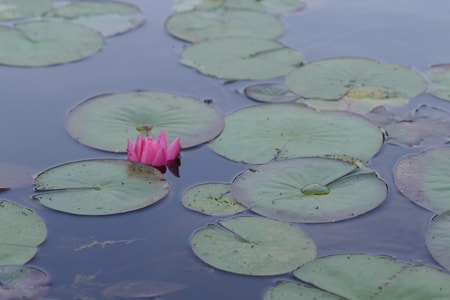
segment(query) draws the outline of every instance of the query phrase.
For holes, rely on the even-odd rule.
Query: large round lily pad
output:
[[[0,200],[0,265],[21,265],[26,263],[33,258],[37,251],[37,246],[39,245],[46,239],[47,231],[45,224],[42,219],[29,209],[20,206],[14,203],[3,200]]]
[[[8,265],[2,265],[0,268],[0,299],[31,299],[36,300],[45,299],[50,289],[50,280],[47,274],[38,268],[30,266]]]
[[[450,101],[450,64],[440,64],[431,66],[427,73],[429,81],[428,89],[427,92],[434,96],[444,100]]]
[[[450,270],[450,211],[446,211],[434,217],[429,225],[426,234],[426,243],[429,250],[434,259],[438,262],[444,267],[448,270]]]
[[[345,299],[338,296],[325,291],[320,290],[316,288],[292,282],[284,281],[279,281],[276,286],[266,293],[263,300],[309,300],[313,299],[322,300],[334,300]]]
[[[284,26],[282,22],[273,16],[267,14],[254,11],[242,10],[224,10],[202,11],[195,10],[171,15],[166,21],[165,26],[167,31],[174,36],[180,39],[192,42],[196,42],[207,39],[234,36],[238,36],[264,38],[275,38],[282,34],[284,30]]]
[[[78,215],[109,215],[136,210],[150,205],[162,199],[168,193],[169,185],[160,171],[150,166],[119,159],[95,159],[68,163],[45,170],[35,177],[35,190],[42,193],[37,194],[32,197],[39,200],[42,205],[55,210]]]
[[[0,20],[8,20],[22,18],[27,18],[38,17],[47,10],[51,9],[54,0],[0,0]]]
[[[450,210],[450,184],[449,180],[450,172],[450,148],[446,147],[441,147],[428,150],[418,154],[409,155],[401,159],[395,169],[394,179],[397,186],[402,193],[412,201],[418,205],[434,212],[439,213]]]
[[[305,65],[297,69],[287,76],[286,81],[288,88],[305,98],[315,98],[327,100],[337,100],[345,96],[351,89],[359,87],[368,86],[374,88],[378,87],[394,91],[403,96],[411,98],[418,95],[426,89],[426,82],[420,73],[410,68],[395,64],[378,62],[367,58],[349,58],[332,58],[316,61]]]
[[[0,64],[13,66],[32,67],[37,67],[53,65],[71,62],[80,60],[90,56],[98,52],[103,47],[103,36],[99,33],[91,29],[84,26],[68,22],[42,21],[31,21],[33,22],[19,23],[12,27],[0,26]]]
[[[321,158],[300,158],[270,163],[244,172],[235,178],[232,184],[232,193],[236,200],[253,211],[263,216],[286,221],[315,223],[320,222],[332,222],[354,217],[371,210],[383,202],[387,194],[387,185],[377,177],[375,173],[360,173],[355,165],[340,160]]]
[[[214,138],[222,131],[224,124],[223,117],[216,109],[200,100],[189,97],[169,94],[145,92],[132,92],[119,94],[105,94],[93,97],[83,102],[71,110],[66,120],[66,128],[70,135],[78,141],[91,147],[103,150],[117,152],[126,152],[127,139],[135,140],[137,135],[157,137],[161,130],[165,130],[168,142],[173,141],[176,137],[180,137],[182,148],[192,147],[206,142]]]
[[[315,258],[316,254],[316,247],[313,241],[299,228],[293,225],[265,218],[245,216],[218,222],[222,227],[211,224],[195,232],[191,240],[191,245],[194,252],[201,260],[214,267],[222,270],[240,274],[255,275],[274,275],[286,273]]]
[[[417,266],[397,261],[388,256],[360,254],[338,254],[317,259],[300,267],[294,274],[297,278],[318,288],[351,300],[368,299],[394,299],[399,300],[422,299],[447,299],[450,294],[450,278],[449,274],[428,266]]]
[[[244,90],[245,95],[252,100],[271,103],[292,102],[300,97],[300,96],[296,94],[291,91],[283,84],[267,83],[262,84],[258,84],[247,86]]]
[[[249,163],[264,163],[274,159],[279,160],[291,158],[314,156],[343,155],[354,157],[362,161],[368,161],[378,150],[382,146],[383,139],[381,131],[375,126],[359,115],[342,112],[319,112],[294,104],[274,104],[253,106],[239,110],[227,116],[224,131],[214,140],[209,144],[213,150],[231,160]]]
[[[145,23],[145,17],[139,9],[139,8],[129,3],[104,1],[105,2],[93,1],[79,1],[77,2],[71,2],[61,6],[56,7],[45,14],[44,17],[60,19],[84,25],[101,32],[105,36],[111,36],[129,31]]]
[[[286,46],[276,41],[267,39],[244,37],[227,37],[208,40],[186,47],[182,53],[182,63],[193,68],[206,75],[224,79],[251,80],[267,79],[284,75],[298,67],[304,60],[303,55],[297,51]]]

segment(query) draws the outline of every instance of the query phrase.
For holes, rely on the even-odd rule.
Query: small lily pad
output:
[[[426,233],[426,241],[427,247],[434,259],[446,269],[450,271],[450,211],[446,211],[434,217],[428,227]]]
[[[244,90],[245,95],[249,98],[253,100],[264,102],[274,103],[291,102],[296,100],[301,96],[299,96],[288,89],[284,84],[279,84],[268,83],[264,84],[257,84],[246,87]]]
[[[128,93],[98,95],[83,102],[70,111],[66,120],[66,129],[73,138],[85,145],[102,150],[116,152],[126,152],[127,139],[135,140],[137,135],[156,137],[161,131],[165,131],[168,141],[173,141],[176,137],[180,138],[182,148],[189,148],[207,142],[215,137],[222,131],[224,124],[223,116],[212,106],[206,104],[201,100],[189,97],[169,94],[145,92],[132,92]]]
[[[303,63],[303,55],[299,52],[273,40],[257,38],[243,37],[227,37],[208,40],[186,47],[182,53],[182,63],[197,70],[206,75],[224,79],[249,80],[256,80],[272,78],[287,74]]]
[[[30,266],[10,265],[2,265],[0,268],[0,299],[31,299],[36,300],[45,299],[50,289],[50,280],[47,274],[38,268]]]
[[[103,47],[103,36],[99,33],[84,26],[68,22],[44,21],[41,20],[15,24],[15,27],[0,26],[0,64],[12,66],[31,67],[40,67],[61,64],[80,60],[90,56],[98,52]]]
[[[238,217],[228,220],[218,221],[222,227],[211,224],[195,232],[191,239],[191,245],[195,254],[206,263],[218,269],[234,273],[259,276],[283,274],[291,271],[316,257],[316,247],[313,241],[299,228],[293,225],[265,218],[247,216],[245,217]]]
[[[358,172],[356,165],[339,160],[323,158],[300,158],[270,163],[242,173],[235,178],[232,184],[232,193],[236,200],[256,213],[270,218],[287,221],[312,223],[325,222],[332,222],[355,217],[373,209],[382,203],[387,195],[387,186],[385,182],[378,178],[375,173],[362,173]]]
[[[47,230],[45,224],[42,219],[29,209],[20,206],[14,203],[3,200],[0,200],[0,265],[21,265],[26,263],[34,257],[38,249],[37,246],[41,244],[46,238],[47,234]],[[7,298],[0,297],[2,300]]]
[[[171,15],[166,21],[165,27],[168,32],[174,36],[180,39],[192,42],[197,42],[208,39],[232,36],[266,38],[275,38],[282,34],[284,30],[284,24],[274,16],[254,11],[240,10],[222,10],[204,11],[194,10]],[[260,29],[265,27],[265,31]]]
[[[309,300],[313,299],[330,300],[334,300],[345,299],[338,296],[325,291],[320,290],[316,288],[292,282],[284,281],[279,281],[276,286],[266,293],[263,300]]]
[[[395,64],[378,62],[367,58],[348,58],[330,58],[317,61],[307,64],[289,74],[286,79],[286,84],[289,89],[305,98],[314,98],[326,100],[337,100],[343,97],[353,88],[368,86],[373,88],[378,87],[385,89],[394,91],[402,96],[411,98],[416,96],[425,90],[426,86],[426,82],[420,73],[410,68]]]
[[[9,163],[4,162],[0,162],[0,190],[3,189],[16,188],[28,185],[32,185],[32,177],[37,171],[27,166]]]
[[[446,147],[440,147],[427,150],[418,154],[412,154],[405,157],[400,160],[395,169],[394,176],[395,182],[400,191],[413,202],[426,209],[438,213],[450,210],[450,183],[448,179],[450,174],[450,148]]]
[[[397,261],[391,257],[382,255],[352,254],[340,254],[320,258],[307,263],[294,272],[295,277],[320,289],[348,299],[439,299],[446,299],[450,293],[450,278],[449,274],[428,266],[418,266]]]
[[[450,101],[450,64],[440,64],[431,66],[427,73],[429,81],[429,83],[427,92],[432,95],[441,99],[444,100]]]
[[[217,215],[221,216],[233,214],[246,210],[246,207],[242,206],[241,204],[237,203],[231,194],[231,184],[215,183],[206,183],[191,187],[183,194],[182,201],[183,205],[187,208],[208,215]]]
[[[35,179],[35,190],[42,193],[37,194],[32,197],[39,200],[42,205],[55,210],[78,215],[108,215],[122,213],[146,207],[162,199],[169,192],[169,185],[160,171],[150,166],[119,159],[94,159],[67,163],[46,170],[37,175]]]
[[[371,158],[382,145],[383,139],[381,132],[377,127],[361,116],[343,112],[320,112],[294,104],[268,104],[248,107],[232,113],[225,118],[225,129],[216,139],[210,142],[210,147],[219,154],[231,160],[249,163],[265,163],[271,160],[282,160],[290,158],[318,156],[343,155],[353,157],[365,162]]]
[[[51,9],[54,0],[2,0],[0,3],[0,20],[9,20],[23,18],[29,18],[38,17],[47,10]]]
[[[112,284],[109,285],[102,290],[102,295],[109,298],[122,298],[133,299],[150,298],[157,297],[172,293],[180,290],[186,287],[180,284],[175,283],[158,281],[148,280],[126,280],[128,281],[123,281]]]
[[[139,9],[139,8],[129,3],[110,1],[98,2],[100,1],[79,1],[77,2],[71,2],[61,6],[56,7],[46,13],[44,17],[49,18],[53,18],[72,22],[84,25],[102,33],[105,36],[111,36],[127,32],[140,26],[145,23],[145,17]]]

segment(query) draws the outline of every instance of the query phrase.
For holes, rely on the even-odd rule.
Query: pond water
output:
[[[32,199],[33,185],[1,193],[1,198],[14,201],[32,209],[46,221],[49,235],[30,264],[46,271],[51,276],[52,288],[49,297],[66,299],[58,288],[72,284],[77,276],[94,276],[90,284],[109,283],[132,279],[149,279],[183,284],[187,287],[166,299],[261,299],[277,280],[291,278],[289,274],[281,276],[257,277],[237,275],[217,270],[203,263],[191,251],[189,240],[194,231],[218,219],[186,210],[181,203],[180,197],[189,186],[204,182],[228,182],[250,166],[227,161],[204,145],[182,151],[180,178],[165,173],[172,189],[163,201],[144,209],[125,214],[103,217],[76,216],[48,210]],[[125,158],[125,154],[113,154],[89,148],[74,141],[65,131],[64,122],[67,112],[81,101],[98,94],[139,90],[174,93],[211,100],[220,112],[226,115],[238,108],[257,104],[243,96],[242,89],[252,83],[248,81],[229,83],[202,75],[180,64],[179,55],[186,43],[170,37],[164,30],[164,21],[172,12],[173,3],[169,1],[129,0],[140,8],[148,19],[143,26],[126,34],[108,38],[100,53],[79,62],[44,68],[20,68],[0,66],[1,91],[0,134],[2,141],[0,161],[27,165],[39,171],[69,161],[105,157]],[[340,56],[359,56],[411,66],[423,73],[433,64],[450,62],[449,16],[450,2],[443,0],[428,1],[412,0],[345,0],[310,0],[304,10],[280,16],[287,28],[280,41],[303,52],[307,61]],[[311,235],[318,247],[318,256],[341,253],[387,254],[405,261],[420,261],[437,267],[425,245],[424,230],[433,214],[415,205],[398,191],[393,183],[392,168],[402,156],[424,150],[420,147],[410,148],[385,144],[369,164],[389,185],[389,194],[384,203],[373,211],[350,220],[333,223],[298,225]],[[405,112],[425,104],[450,110],[450,104],[424,93],[411,100]],[[266,82],[282,82],[282,77]]]

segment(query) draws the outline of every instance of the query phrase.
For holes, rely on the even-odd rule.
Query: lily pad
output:
[[[39,17],[43,13],[51,8],[53,4],[53,0],[0,0],[0,20],[9,20],[22,18],[26,18]]]
[[[127,139],[135,140],[137,135],[156,137],[163,129],[169,142],[180,136],[182,148],[192,147],[207,142],[215,137],[222,131],[224,124],[223,117],[216,109],[200,100],[189,97],[169,94],[145,92],[131,92],[118,94],[104,94],[93,97],[83,102],[71,110],[66,120],[66,129],[73,138],[85,145],[102,150],[116,152],[126,152]]]
[[[444,100],[450,101],[450,64],[440,64],[431,66],[427,73],[429,81],[428,88],[427,92],[432,95],[441,99]]]
[[[395,168],[394,177],[396,185],[403,194],[416,204],[428,210],[439,213],[450,210],[450,183],[448,179],[450,174],[450,148],[446,147],[441,147],[427,150],[421,153],[409,155],[401,159]]]
[[[41,270],[35,267],[29,266],[8,265],[0,266],[0,299],[32,299],[37,300],[44,299],[48,293],[50,288],[50,280],[47,274]]]
[[[252,100],[264,102],[274,103],[291,102],[298,99],[300,96],[296,94],[291,91],[283,84],[264,83],[266,84],[257,84],[246,87],[244,90],[245,95]]]
[[[0,64],[12,66],[31,67],[38,67],[61,64],[80,60],[90,56],[98,52],[103,47],[103,36],[99,33],[84,26],[68,22],[38,21],[31,21],[33,22],[19,23],[12,27],[0,26]]]
[[[145,23],[145,17],[139,9],[139,8],[129,3],[111,1],[107,2],[91,1],[81,1],[79,2],[71,2],[61,6],[56,7],[46,13],[44,17],[60,19],[84,25],[102,33],[105,36],[111,36],[127,32],[140,26]]]
[[[353,88],[366,86],[383,88],[389,90],[393,90],[403,96],[411,98],[416,96],[425,90],[426,86],[426,82],[420,73],[410,68],[395,64],[378,62],[367,58],[331,58],[321,60],[307,64],[297,69],[287,76],[286,83],[289,89],[305,98],[316,98],[326,100],[337,100],[342,98]]]
[[[29,167],[22,165],[3,162],[0,162],[0,190],[3,189],[16,188],[28,185],[32,185],[32,175],[36,173],[36,171]]]
[[[219,154],[231,160],[257,164],[267,162],[274,159],[279,160],[301,157],[337,155],[347,155],[367,162],[378,150],[382,146],[383,138],[381,132],[377,127],[361,116],[344,112],[320,112],[294,104],[271,104],[253,106],[236,111],[225,118],[225,129],[216,139],[210,142],[210,147]]]
[[[38,249],[37,246],[39,245],[46,239],[47,231],[45,224],[40,217],[30,210],[14,203],[3,200],[0,200],[0,265],[21,265],[26,263],[34,257]]]
[[[359,254],[340,254],[319,258],[304,265],[293,273],[299,279],[316,287],[340,296],[346,299],[422,299],[446,299],[450,293],[450,278],[449,274],[428,266],[417,266],[397,261],[390,256]]]
[[[389,108],[383,107],[376,108],[366,115],[367,118],[380,127],[386,132],[386,141],[389,143],[411,147],[415,146],[438,145],[447,143],[450,139],[450,112],[438,108],[422,105],[414,111],[405,115],[400,116]]]
[[[128,281],[123,281],[112,284],[109,285],[102,290],[102,295],[109,298],[122,298],[133,299],[150,298],[157,297],[172,293],[185,288],[184,285],[174,283],[157,281],[149,280],[126,280]]]
[[[234,273],[259,276],[283,274],[291,271],[316,257],[316,247],[313,241],[299,228],[293,225],[265,218],[247,216],[245,217],[238,217],[228,220],[218,221],[222,227],[211,224],[195,232],[191,239],[191,245],[195,254],[206,263],[218,269]]]
[[[278,14],[298,10],[305,6],[305,2],[301,0],[260,0],[256,1],[252,0],[176,0],[174,7],[175,11],[200,10],[206,10],[223,8],[230,9],[250,10],[261,11],[273,14]]]
[[[373,209],[382,203],[387,195],[387,186],[385,182],[379,179],[375,173],[362,173],[358,172],[356,165],[339,160],[323,158],[301,158],[270,163],[239,174],[232,183],[232,193],[236,200],[258,214],[275,219],[287,221],[312,223],[325,222],[332,222],[355,217]]]
[[[353,112],[361,114],[366,114],[376,107],[385,106],[401,106],[407,104],[410,100],[409,98],[391,89],[382,87],[364,86],[356,87],[350,89],[344,97],[336,101],[316,99],[299,99],[296,103],[303,103],[317,110],[340,110]]]
[[[199,43],[191,45],[185,48],[182,53],[182,63],[197,70],[206,75],[224,79],[249,80],[255,80],[272,78],[287,74],[302,64],[304,59],[302,54],[276,41],[266,39],[245,37],[226,37],[203,41]]]
[[[209,215],[217,215],[221,216],[234,214],[246,210],[246,207],[242,206],[241,204],[237,203],[231,194],[231,185],[222,183],[206,183],[194,186],[190,188],[183,194],[182,201],[185,208]]]
[[[338,296],[325,291],[320,290],[316,288],[303,285],[292,282],[284,281],[279,281],[276,286],[265,294],[264,300],[309,300],[313,299],[330,300],[334,300],[345,299]]]
[[[39,199],[42,205],[55,210],[78,215],[108,215],[128,212],[149,206],[162,199],[168,193],[169,185],[160,171],[150,166],[119,159],[94,159],[67,163],[46,170],[37,175],[35,179],[35,190],[42,193],[34,195],[33,199]]]
[[[234,36],[244,37],[271,38],[275,38],[282,34],[284,30],[284,24],[274,16],[254,11],[240,10],[223,10],[203,11],[195,10],[171,15],[166,21],[165,26],[166,30],[172,35],[180,39],[192,42],[198,42],[207,39]],[[260,29],[265,27],[265,31]]]
[[[434,217],[428,227],[426,233],[426,241],[427,247],[434,259],[446,269],[450,271],[450,211],[446,211]]]

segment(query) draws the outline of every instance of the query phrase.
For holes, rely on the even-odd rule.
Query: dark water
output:
[[[206,145],[195,148],[182,151],[181,178],[166,175],[171,185],[171,192],[164,200],[148,208],[127,214],[105,217],[74,216],[45,209],[31,199],[33,186],[7,191],[0,195],[2,199],[12,200],[32,208],[45,219],[49,231],[47,240],[40,247],[38,253],[30,263],[47,271],[51,277],[54,290],[63,285],[72,283],[76,275],[86,276],[96,274],[95,283],[137,279],[149,279],[181,283],[188,287],[167,299],[262,299],[264,293],[278,280],[289,276],[259,277],[241,276],[215,270],[204,264],[191,253],[189,239],[195,230],[217,219],[185,210],[179,199],[188,186],[209,181],[229,182],[249,166],[228,161],[212,152]],[[106,39],[105,45],[100,53],[80,62],[45,68],[16,68],[0,66],[0,136],[2,140],[0,150],[0,161],[22,164],[41,170],[69,161],[102,157],[125,157],[88,148],[76,142],[66,133],[63,125],[66,114],[71,108],[87,98],[102,93],[144,90],[175,93],[202,98],[214,98],[213,104],[225,115],[240,107],[255,104],[238,92],[251,82],[240,82],[224,85],[222,81],[201,75],[179,63],[179,54],[185,43],[172,38],[165,33],[163,25],[165,19],[171,12],[173,2],[160,0],[133,0],[147,16],[147,23],[139,29],[123,35]],[[411,66],[424,73],[431,64],[450,62],[450,2],[446,0],[425,1],[415,0],[316,0],[311,0],[308,9],[282,16],[287,28],[280,41],[303,52],[308,61],[337,56],[361,56]],[[355,219],[329,224],[299,225],[309,233],[318,245],[319,256],[336,253],[357,252],[391,255],[406,261],[420,261],[436,266],[425,247],[424,230],[432,214],[417,206],[401,195],[393,184],[392,168],[402,156],[425,149],[385,145],[370,163],[390,186],[388,198],[379,208]],[[424,103],[449,110],[450,104],[423,93],[412,100],[406,109],[413,109]],[[95,242],[119,241],[103,247]],[[267,82],[282,82],[281,78]],[[56,297],[56,291],[49,296]],[[91,247],[82,247],[93,243]]]

